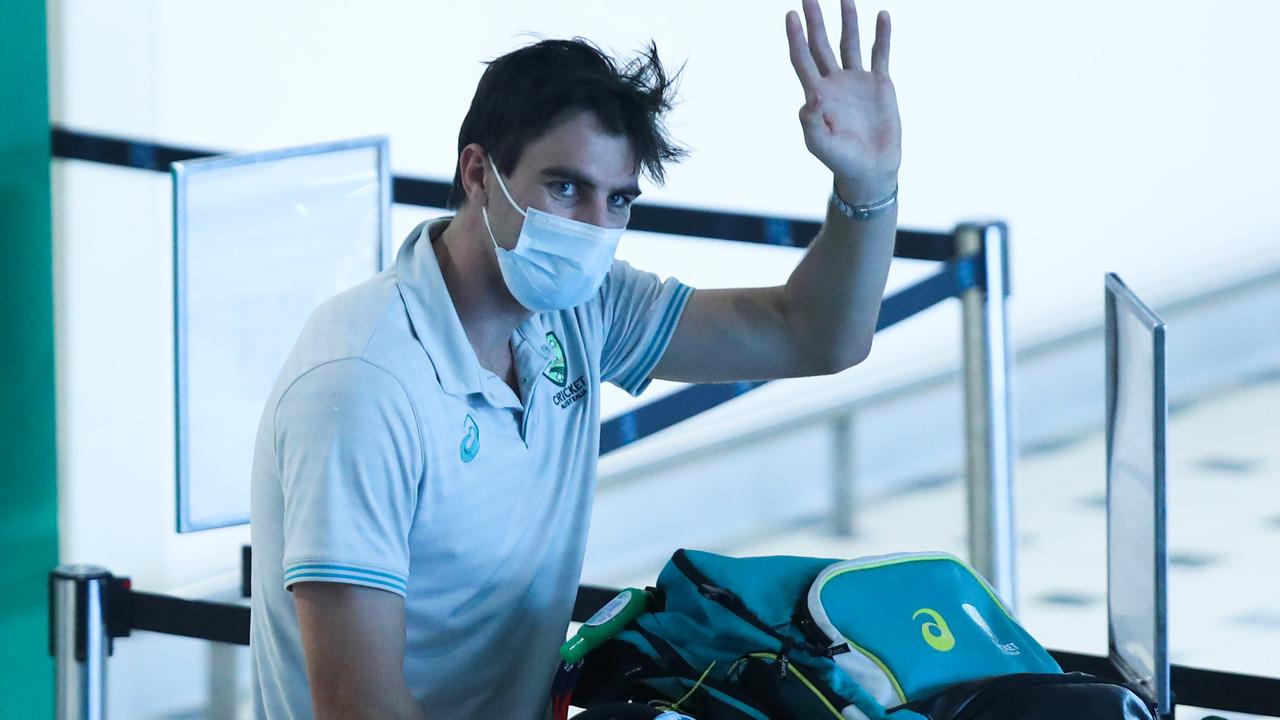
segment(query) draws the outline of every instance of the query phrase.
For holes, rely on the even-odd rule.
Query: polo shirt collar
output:
[[[422,222],[408,236],[399,250],[396,260],[397,285],[419,342],[430,359],[444,391],[456,396],[485,392],[481,373],[488,373],[481,366],[462,325],[443,278],[432,243],[444,230],[453,217],[447,217]],[[512,339],[518,343],[528,342],[537,355],[545,361],[551,360],[551,353],[544,349],[546,333],[540,314],[535,313],[517,327]],[[516,352],[514,362],[519,362],[520,353]]]

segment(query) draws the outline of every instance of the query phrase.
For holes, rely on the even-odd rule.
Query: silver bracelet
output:
[[[858,205],[854,206],[847,203],[840,197],[833,184],[833,188],[830,201],[842,214],[856,220],[864,220],[882,212],[897,202],[898,188],[897,184],[892,193],[885,198],[866,205]]]

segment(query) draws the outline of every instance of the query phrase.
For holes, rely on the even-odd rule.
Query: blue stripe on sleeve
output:
[[[621,385],[627,392],[636,395],[644,386],[644,381],[657,363],[669,342],[677,321],[693,289],[677,282],[677,287],[660,323],[658,331],[652,339],[642,355],[642,360],[627,376]]]
[[[286,589],[291,585],[304,580],[339,582],[358,581],[350,584],[365,584],[392,591],[401,595],[406,595],[406,587],[380,581],[364,576],[343,573],[327,572],[303,572],[286,578],[285,583]]]
[[[354,580],[392,590],[402,595],[406,593],[406,578],[393,573],[371,570],[343,564],[321,563],[302,563],[288,568],[285,573],[284,582],[286,587],[295,582],[304,579],[338,581]]]
[[[352,565],[328,563],[300,563],[291,566],[286,570],[286,574],[301,570],[334,570],[372,575],[397,581],[403,582],[404,576],[395,573],[365,569],[361,567]]]

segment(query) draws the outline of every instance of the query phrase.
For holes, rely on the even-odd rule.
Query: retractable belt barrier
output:
[[[882,330],[934,305],[976,287],[985,286],[981,255],[957,257],[954,234],[900,229],[895,239],[895,257],[941,262],[942,268],[935,274],[883,300],[876,330]],[[709,239],[804,248],[821,227],[813,221],[683,208],[635,205],[627,229]],[[600,453],[610,452],[761,386],[764,382],[695,385],[601,424]],[[168,173],[170,163],[222,154],[214,151],[172,146],[57,129],[52,132],[53,157]],[[445,207],[451,183],[399,176],[393,178],[392,200],[396,203],[428,207]]]
[[[250,608],[244,605],[191,600],[133,591],[130,581],[93,566],[64,566],[50,574],[50,653],[58,659],[58,720],[73,718],[105,718],[100,702],[73,702],[82,683],[91,686],[90,699],[101,694],[101,670],[111,652],[114,639],[129,636],[135,629],[244,646],[249,646]],[[1175,665],[1171,667],[1173,689],[1178,703],[1221,711],[1280,717],[1280,679]],[[1079,671],[1116,681],[1124,681],[1107,657],[1057,650],[1049,651],[1065,672]],[[618,594],[619,589],[586,584],[580,585],[572,615],[573,622],[583,623]],[[247,598],[249,549],[244,547],[244,589]]]
[[[894,257],[939,262],[939,271],[883,300],[876,330],[882,330],[947,299],[960,298],[965,318],[965,387],[970,497],[970,546],[972,563],[1005,597],[1013,597],[1012,508],[1003,502],[1012,481],[1009,411],[1009,356],[1005,308],[1009,288],[1006,229],[1002,222],[961,224],[951,232],[897,231]],[[184,599],[133,590],[130,581],[93,565],[75,565],[56,568],[49,576],[49,653],[57,659],[57,716],[59,720],[100,720],[105,717],[103,672],[115,640],[141,630],[248,646],[251,610],[245,605]],[[632,207],[629,230],[790,247],[805,247],[821,226],[813,221],[698,209],[639,205]],[[625,446],[761,386],[763,382],[694,385],[601,424],[601,454]],[[1178,703],[1217,710],[1280,717],[1280,679],[1200,669],[1173,665],[1172,682]],[[168,173],[170,163],[224,153],[54,128],[51,135],[52,157]],[[400,176],[393,178],[393,203],[444,208],[451,183]],[[617,594],[617,589],[581,584],[571,619],[582,623]],[[1063,669],[1117,677],[1107,658],[1069,652],[1051,651]],[[244,547],[242,596],[249,597],[250,549]]]

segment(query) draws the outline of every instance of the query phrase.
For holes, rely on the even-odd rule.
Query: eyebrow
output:
[[[579,184],[590,189],[597,189],[597,184],[581,173],[571,168],[557,166],[544,169],[541,174],[545,176],[562,178]],[[639,197],[642,193],[637,184],[633,184],[612,189],[610,194],[615,193]]]

